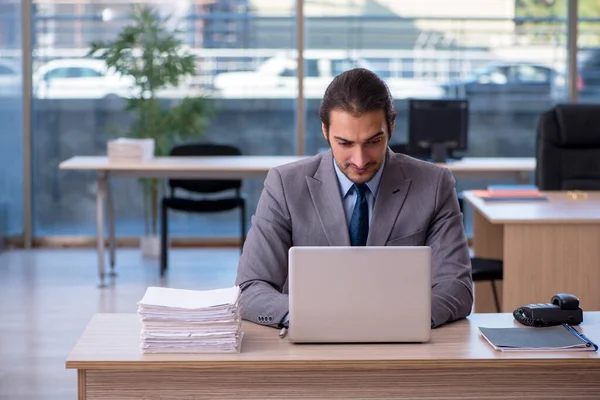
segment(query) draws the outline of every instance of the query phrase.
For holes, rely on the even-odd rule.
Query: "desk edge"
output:
[[[290,369],[306,368],[326,370],[333,369],[404,369],[422,368],[426,369],[453,368],[467,369],[472,368],[513,368],[518,367],[535,368],[546,367],[550,368],[579,366],[584,367],[592,366],[600,367],[600,358],[596,357],[583,358],[579,357],[563,357],[557,358],[518,358],[432,359],[376,360],[290,360],[264,361],[242,360],[218,361],[142,361],[66,361],[66,369],[95,370],[152,370],[175,369]]]

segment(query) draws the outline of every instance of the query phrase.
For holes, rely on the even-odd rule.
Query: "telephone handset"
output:
[[[513,311],[513,315],[517,321],[526,326],[545,327],[563,324],[576,325],[580,324],[583,320],[583,312],[579,305],[579,300],[575,295],[563,293],[554,295],[551,299],[551,303],[539,304],[531,304],[522,306]]]

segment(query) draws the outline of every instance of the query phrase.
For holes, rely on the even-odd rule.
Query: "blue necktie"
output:
[[[352,215],[349,229],[351,245],[354,246],[365,246],[367,241],[369,226],[368,204],[366,196],[368,188],[366,184],[362,183],[363,184],[354,184],[354,189],[357,195],[356,201]]]

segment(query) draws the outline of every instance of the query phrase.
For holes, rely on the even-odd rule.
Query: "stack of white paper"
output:
[[[155,287],[149,287],[141,301],[138,302],[138,314],[141,318],[142,323],[141,340],[141,347],[144,353],[191,353],[214,352],[239,352],[243,335],[241,331],[240,302],[240,288],[235,286],[230,288],[202,291]]]
[[[109,141],[107,145],[107,154],[110,162],[141,162],[150,160],[154,157],[155,145],[154,139],[141,139],[119,138],[114,140]]]

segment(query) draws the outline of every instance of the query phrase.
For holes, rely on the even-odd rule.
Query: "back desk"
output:
[[[598,399],[600,395],[600,359],[597,352],[550,352],[504,353],[493,350],[479,334],[478,326],[497,327],[518,326],[511,314],[473,314],[469,318],[434,329],[429,344],[293,344],[286,338],[280,340],[277,330],[245,322],[242,328],[245,334],[240,354],[169,354],[153,355],[143,354],[139,348],[141,324],[136,314],[97,314],[92,320],[66,361],[66,367],[78,370],[79,399],[206,399],[210,398],[227,399],[314,399],[383,398],[406,399],[565,399]],[[592,341],[600,342],[600,312],[587,312],[580,330]]]
[[[510,312],[520,305],[550,300],[555,293],[573,293],[579,297],[583,309],[600,310],[600,291],[597,286],[600,281],[600,192],[575,193],[567,192],[544,192],[549,200],[545,202],[521,202],[517,201],[485,202],[469,191],[464,193],[464,198],[473,208],[473,248],[475,256],[504,260],[503,283],[500,287],[502,312]],[[475,312],[488,312],[493,310],[488,283],[480,282],[475,287]]]
[[[117,177],[157,178],[230,179],[264,178],[270,169],[280,165],[300,160],[306,156],[226,156],[204,157],[158,157],[146,162],[113,163],[103,156],[76,156],[62,162],[59,167],[61,170],[74,171],[95,171],[97,176],[96,207],[98,272],[101,287],[106,287],[105,278],[105,236],[104,231],[105,209],[104,203],[106,198],[109,240],[111,276],[114,276],[115,258],[115,214],[112,202],[110,178]],[[527,181],[529,174],[535,169],[535,160],[531,158],[465,158],[458,161],[440,165],[448,167],[457,178],[467,177],[472,178],[510,178],[522,182]]]

